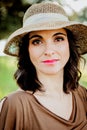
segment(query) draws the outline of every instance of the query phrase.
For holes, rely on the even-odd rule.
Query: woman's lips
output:
[[[43,63],[48,64],[53,64],[57,62],[59,60],[57,59],[53,59],[51,60],[46,60],[42,61]]]

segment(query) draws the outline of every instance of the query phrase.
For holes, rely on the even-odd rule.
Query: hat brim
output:
[[[77,45],[81,47],[80,48],[79,50],[81,54],[83,54],[87,53],[87,26],[77,22],[69,21],[68,22],[64,21],[66,22],[62,21],[54,22],[50,21],[52,22],[47,22],[36,24],[38,23],[34,24],[31,24],[31,27],[30,25],[25,27],[23,27],[19,29],[13,33],[12,33],[8,39],[7,43],[4,50],[4,53],[10,55],[14,56],[18,56],[18,49],[19,51],[18,45],[21,40],[22,37],[28,33],[32,31],[47,30],[51,30],[55,29],[66,28],[70,30],[70,32],[71,30],[75,38],[76,42]]]

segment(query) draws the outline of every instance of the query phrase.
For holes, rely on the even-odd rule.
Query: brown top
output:
[[[85,88],[79,87],[78,89],[72,92],[73,98],[73,110],[71,116],[69,120],[66,120],[58,116],[50,111],[46,108],[40,104],[34,96],[34,95],[29,93],[25,91],[18,91],[8,96],[4,102],[2,108],[0,116],[0,130],[87,130],[87,93]]]

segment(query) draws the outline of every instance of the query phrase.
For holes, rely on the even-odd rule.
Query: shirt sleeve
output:
[[[22,117],[22,112],[23,114],[22,109],[23,108],[17,106],[20,106],[20,102],[17,101],[16,98],[7,97],[4,101],[2,107],[0,115],[0,130],[22,130],[23,125],[22,127],[23,122],[22,120],[23,118]]]
[[[4,98],[0,100],[0,112],[1,114],[1,110],[4,102],[6,98],[5,96]]]
[[[86,117],[87,115],[87,89],[84,87],[80,86],[78,89],[78,93],[81,98],[82,101],[84,105],[86,113]]]

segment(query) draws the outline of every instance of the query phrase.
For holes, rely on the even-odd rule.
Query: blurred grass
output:
[[[14,74],[17,68],[16,66],[17,66],[16,58],[5,56],[1,56],[0,59],[0,99],[7,95],[13,91],[14,91],[18,89],[18,87],[13,77]],[[85,68],[82,62],[81,63],[81,68],[82,76],[80,82],[80,84],[87,88],[87,62],[85,66]],[[84,55],[84,57],[86,58],[86,62],[87,60],[87,55]]]
[[[84,62],[82,61],[80,65],[81,73],[82,71],[82,76],[80,80],[80,84],[87,88],[87,54],[86,54],[82,57],[86,59],[86,63],[84,67]]]
[[[18,88],[14,79],[13,78],[14,73],[16,70],[16,60],[17,59],[6,56],[4,56],[2,57],[1,55],[0,60],[0,98],[4,97],[5,96],[11,92],[16,90]]]

